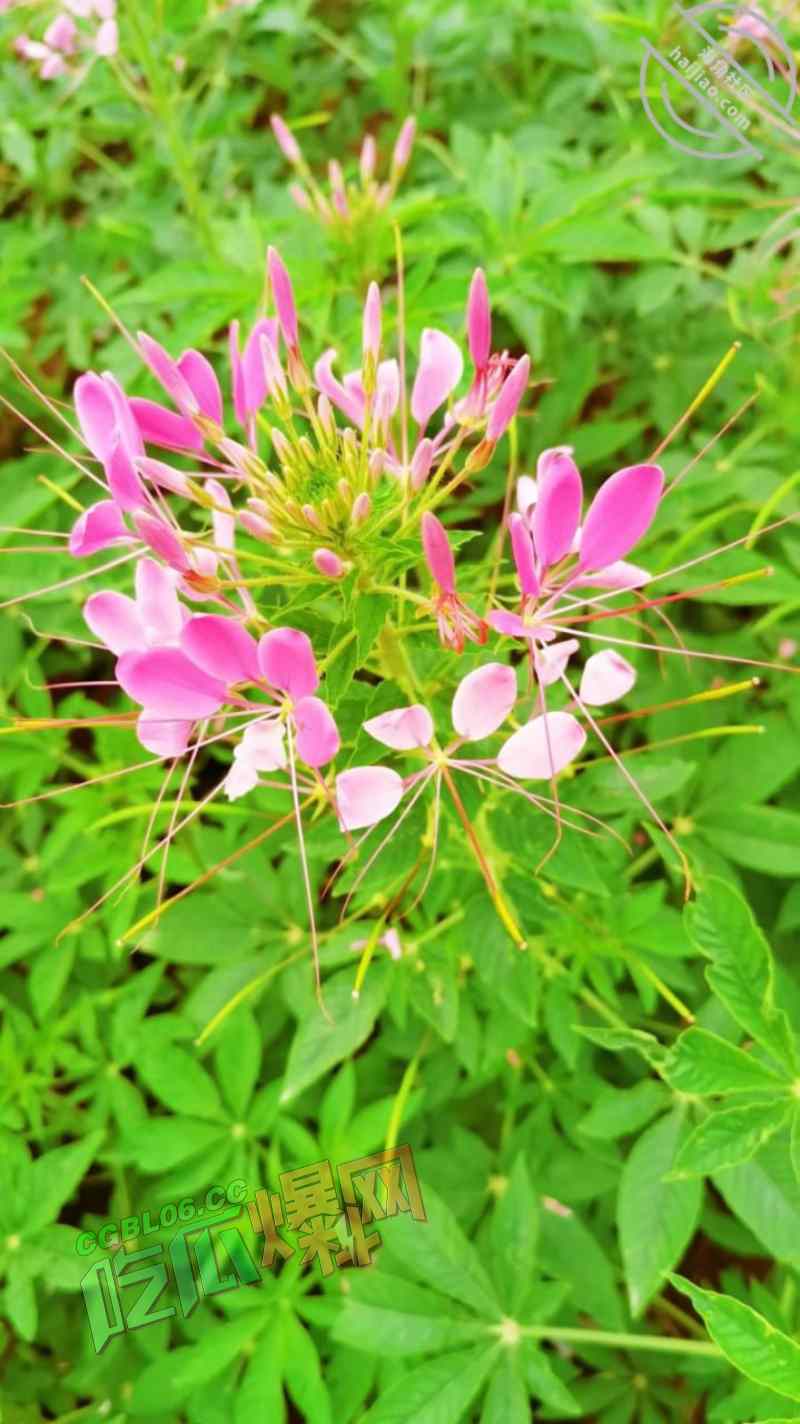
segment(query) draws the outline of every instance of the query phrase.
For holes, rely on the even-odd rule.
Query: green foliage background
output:
[[[609,1424],[800,1419],[800,982],[795,951],[800,915],[800,690],[790,673],[768,672],[734,698],[645,715],[619,733],[619,745],[666,744],[635,759],[643,786],[691,859],[698,893],[685,915],[674,853],[606,761],[564,783],[571,802],[606,818],[635,848],[569,836],[537,880],[530,871],[551,841],[550,826],[465,792],[531,944],[520,954],[494,916],[477,869],[448,818],[431,889],[399,927],[405,956],[373,959],[359,1005],[353,1007],[354,941],[372,929],[389,887],[414,863],[425,818],[411,818],[355,904],[360,925],[339,927],[340,899],[321,911],[330,1030],[315,1004],[293,836],[236,862],[125,947],[119,941],[153,901],[147,884],[109,902],[76,933],[55,938],[135,860],[160,781],[158,768],[4,812],[0,866],[0,1279],[0,1395],[6,1424],[45,1419],[420,1424],[584,1418]],[[421,137],[393,213],[403,228],[411,350],[425,324],[462,333],[465,290],[476,263],[487,270],[499,346],[531,351],[537,387],[516,433],[518,469],[531,470],[542,447],[570,442],[591,486],[664,438],[735,339],[742,348],[718,387],[663,457],[670,476],[701,450],[754,390],[759,398],[667,501],[642,562],[668,569],[795,511],[800,465],[797,321],[790,315],[797,265],[790,248],[766,262],[758,239],[800,199],[796,140],[770,133],[761,162],[699,163],[677,153],[647,123],[637,89],[642,37],[663,42],[677,23],[661,0],[624,0],[614,9],[578,0],[375,0],[215,6],[195,0],[120,0],[121,50],[152,96],[148,114],[100,62],[80,87],[42,84],[9,50],[20,16],[0,17],[1,344],[54,403],[66,402],[78,372],[112,369],[132,392],[154,394],[124,338],[80,279],[85,273],[128,327],[223,355],[227,322],[256,315],[267,241],[290,263],[310,351],[334,344],[355,362],[367,266],[392,283],[391,237],[340,252],[292,205],[267,116],[285,113],[316,172],[334,155],[353,168],[365,125],[386,153],[406,112],[417,113]],[[203,1304],[188,1318],[130,1332],[94,1355],[78,1286],[89,1260],[75,1253],[77,1233],[240,1177],[255,1189],[291,1166],[378,1151],[389,1137],[413,1145],[429,1223],[387,1222],[375,1268],[322,1276],[295,1267]],[[772,576],[688,602],[675,616],[688,647],[770,662],[800,633],[800,543],[791,523],[710,564],[714,578],[771,566]],[[46,683],[110,675],[56,638],[81,634],[87,581],[6,610],[0,656],[9,717],[91,716],[99,706],[88,692],[48,693]],[[4,802],[140,760],[132,733],[108,726],[88,735],[53,730],[2,737]],[[377,668],[382,605],[367,613],[329,595],[288,611],[324,652],[359,618],[354,656],[332,662],[325,686],[344,732],[401,699],[397,686],[353,681],[355,666]],[[86,496],[78,474],[6,408],[0,429],[4,526],[67,529],[73,516],[52,487]],[[171,853],[170,889],[187,886],[275,818],[267,792],[197,820]],[[465,552],[465,586],[480,589],[508,470],[503,453],[448,513],[476,535]],[[642,661],[631,708],[685,698],[712,685],[708,664]],[[0,595],[8,600],[76,571],[64,558],[16,552],[0,564]],[[412,646],[416,670],[446,720],[456,664],[430,642]],[[9,368],[0,378],[3,396],[52,437],[59,426]],[[337,832],[320,825],[309,840],[317,884],[341,851]]]

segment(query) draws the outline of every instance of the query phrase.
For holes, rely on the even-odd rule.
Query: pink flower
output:
[[[439,590],[434,602],[440,640],[443,645],[459,653],[463,650],[465,639],[481,644],[485,642],[488,632],[487,624],[463,603],[456,589],[454,560],[445,529],[439,520],[429,510],[422,515],[421,526],[423,550],[430,572]]]
[[[296,139],[282,118],[277,114],[271,114],[270,123],[276,139],[284,155],[292,165],[302,164],[302,154]]]

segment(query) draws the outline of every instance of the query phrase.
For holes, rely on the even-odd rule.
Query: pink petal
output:
[[[592,574],[581,575],[576,582],[581,587],[595,587],[623,591],[640,587],[649,582],[652,576],[648,571],[634,564],[619,560]]]
[[[115,410],[117,424],[120,437],[132,456],[144,454],[144,446],[140,431],[132,409],[130,400],[112,373],[105,370],[101,376],[108,390]]]
[[[226,487],[219,481],[215,479],[207,479],[205,486],[206,491],[217,507],[212,510],[212,521],[214,537],[213,542],[220,550],[233,551],[235,536],[235,518],[233,514],[231,501]]]
[[[509,516],[509,522],[512,550],[521,592],[526,596],[537,596],[541,590],[536,571],[532,538],[525,521],[520,514],[514,513]]]
[[[189,618],[181,633],[181,649],[192,662],[210,676],[218,678],[227,686],[259,681],[260,675],[257,641],[235,619],[216,614],[200,614]]]
[[[261,340],[264,336],[277,351],[279,329],[277,320],[270,318],[262,318],[255,323],[246,342],[242,359],[242,371],[244,406],[246,414],[250,415],[258,411],[264,403],[267,395],[267,378],[262,355]]]
[[[517,678],[514,669],[504,664],[488,663],[476,669],[463,678],[456,690],[452,705],[452,721],[457,734],[471,741],[482,739],[497,730],[513,708],[517,695]]]
[[[536,670],[539,683],[543,686],[549,686],[560,678],[566,667],[570,658],[579,648],[579,642],[575,639],[566,639],[559,642],[554,642],[548,647],[539,650],[536,660]]]
[[[349,390],[333,375],[332,367],[336,354],[335,350],[331,348],[315,363],[314,374],[317,386],[352,423],[360,428],[363,423],[365,404],[363,394],[359,397]]]
[[[162,448],[178,450],[201,451],[204,444],[203,438],[192,422],[185,417],[178,415],[157,403],[143,398],[131,397],[130,406],[143,439]]]
[[[149,502],[140,478],[135,467],[131,455],[118,430],[111,449],[104,461],[104,468],[109,489],[114,500],[123,511],[130,512],[134,510],[148,507]]]
[[[364,359],[370,358],[377,363],[381,340],[381,302],[380,289],[374,281],[369,285],[363,313],[362,326],[362,350]]]
[[[391,710],[363,722],[364,731],[384,745],[396,750],[404,751],[429,745],[434,735],[434,727],[429,711],[419,703],[409,706]]]
[[[583,525],[579,562],[580,569],[594,571],[623,558],[646,532],[656,514],[662,493],[664,476],[660,466],[642,464],[620,470],[605,481],[592,502]]]
[[[517,508],[530,526],[534,509],[538,496],[538,487],[535,479],[527,475],[521,475],[517,481],[516,488],[516,498]]]
[[[543,452],[538,465],[537,500],[532,515],[532,529],[536,553],[544,569],[556,564],[569,552],[580,521],[583,496],[581,477],[573,460],[563,449],[557,448]]]
[[[521,616],[506,610],[492,610],[486,615],[486,620],[493,629],[503,635],[515,637],[527,637],[535,635],[536,629],[531,625],[526,624]]]
[[[444,527],[435,515],[427,510],[421,517],[421,532],[424,555],[433,579],[444,593],[455,594],[455,568],[454,559]]]
[[[143,359],[147,365],[184,415],[193,415],[199,412],[199,403],[189,383],[175,362],[161,344],[145,333],[138,332],[138,346]]]
[[[112,500],[103,500],[89,507],[81,514],[73,526],[69,537],[69,551],[75,557],[87,556],[118,543],[131,543],[133,540],[127,529],[118,505]]]
[[[145,630],[136,603],[129,596],[113,591],[101,591],[90,596],[83,607],[83,616],[88,626],[112,652],[118,656],[128,651],[144,651],[148,645]]]
[[[304,632],[287,627],[274,629],[261,637],[258,646],[258,660],[262,676],[270,686],[286,694],[294,700],[310,696],[316,691],[319,681],[312,645],[308,637]]]
[[[402,798],[404,787],[402,778],[392,769],[377,765],[353,768],[337,775],[335,785],[335,792],[340,829],[351,831],[374,825],[394,811]]]
[[[279,323],[287,348],[296,350],[298,346],[298,330],[297,317],[291,280],[285,266],[276,249],[269,247],[267,259],[268,272]]]
[[[102,57],[110,57],[116,54],[118,50],[118,29],[117,22],[113,19],[105,19],[99,27],[95,39],[95,52]]]
[[[233,761],[223,783],[223,788],[229,801],[236,800],[256,787],[259,780],[259,774],[257,768],[246,758],[238,758],[235,752]]]
[[[99,460],[104,461],[112,450],[116,436],[117,415],[111,393],[102,378],[92,371],[78,377],[73,390],[73,396],[76,413],[82,435],[89,450]]]
[[[209,361],[198,351],[190,349],[183,353],[176,364],[178,370],[191,389],[201,413],[216,424],[221,426],[223,419],[223,409],[222,396],[215,372]]]
[[[433,413],[440,407],[460,381],[463,370],[463,356],[457,344],[445,333],[436,329],[427,328],[422,331],[419,364],[411,396],[411,410],[413,418],[421,429],[425,427]]]
[[[184,623],[187,610],[180,603],[176,592],[177,577],[174,571],[165,567],[144,556],[136,565],[135,577],[137,610],[145,632],[147,643],[152,646],[178,643]]]
[[[579,754],[586,740],[585,730],[572,714],[560,710],[536,717],[513,734],[500,750],[497,760],[499,768],[510,776],[522,779],[537,779],[548,780],[561,771]]]
[[[470,286],[467,309],[467,325],[470,354],[476,370],[482,370],[487,364],[491,348],[491,316],[487,284],[484,272],[481,268],[476,268]]]
[[[580,699],[591,705],[604,705],[625,696],[635,684],[637,675],[636,671],[626,659],[612,650],[601,650],[589,657],[584,668],[580,685]]]
[[[525,355],[516,362],[506,378],[492,407],[487,424],[486,439],[494,443],[500,439],[515,415],[527,387],[530,369],[530,358]]]
[[[336,723],[329,709],[323,701],[316,697],[303,697],[295,705],[294,718],[298,756],[310,767],[319,767],[330,761],[340,749],[340,739]]]
[[[67,15],[62,13],[55,18],[44,32],[43,41],[53,48],[68,54],[74,52],[77,28],[71,18]]]
[[[285,769],[287,765],[287,756],[284,727],[276,718],[253,723],[246,728],[241,742],[234,752],[234,756],[245,755],[259,771],[268,771]]]
[[[136,457],[134,463],[137,473],[161,489],[165,489],[189,499],[193,497],[186,474],[159,460],[145,455]]]
[[[375,419],[379,422],[385,422],[390,420],[398,406],[400,390],[399,371],[398,363],[393,357],[379,363],[377,370],[375,401]]]
[[[191,566],[179,539],[170,526],[161,517],[147,511],[139,510],[134,512],[133,519],[137,531],[144,542],[169,565],[181,572],[187,572]]]
[[[175,719],[162,721],[145,709],[137,720],[137,737],[143,747],[157,756],[170,757],[181,755],[187,748],[194,722]]]
[[[149,714],[159,719],[179,718],[191,721],[213,715],[227,700],[226,686],[218,679],[210,677],[198,667],[180,649],[156,648],[145,652],[126,652],[119,658],[116,668],[117,678],[124,691],[134,700],[146,708]]]

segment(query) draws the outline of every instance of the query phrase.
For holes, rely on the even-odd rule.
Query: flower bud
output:
[[[344,566],[341,560],[334,552],[329,549],[323,547],[315,550],[312,556],[312,560],[319,573],[326,577],[335,579],[343,576]]]
[[[371,513],[372,507],[372,501],[370,495],[365,492],[361,492],[357,497],[353,504],[351,512],[351,522],[356,526],[364,523]]]
[[[270,123],[275,137],[284,155],[292,165],[302,164],[302,153],[294,136],[282,118],[277,113],[270,116]]]

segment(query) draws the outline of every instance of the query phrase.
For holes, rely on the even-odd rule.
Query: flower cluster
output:
[[[116,0],[62,0],[61,7],[38,40],[24,34],[18,35],[13,47],[19,56],[37,65],[40,78],[50,80],[69,74],[76,75],[81,62],[90,61],[95,57],[112,57],[118,51],[118,30],[116,16]]]
[[[405,120],[394,144],[387,177],[382,182],[377,179],[378,152],[374,135],[366,134],[361,145],[357,178],[346,180],[341,163],[334,159],[328,165],[329,185],[327,195],[318,185],[305,159],[295,136],[280,115],[271,115],[272,128],[281,151],[301,180],[290,185],[290,194],[298,207],[314,216],[327,228],[344,235],[365,228],[374,217],[385,210],[396,192],[410,159],[416,131],[416,120],[411,116]]]
[[[111,373],[86,373],[75,385],[75,409],[85,445],[102,467],[104,498],[84,511],[71,531],[70,550],[77,557],[118,545],[146,546],[182,577],[186,595],[230,603],[223,588],[233,586],[245,612],[254,611],[236,562],[235,540],[245,536],[251,560],[259,544],[271,545],[276,556],[300,558],[309,577],[339,578],[351,568],[375,567],[375,535],[408,525],[421,492],[438,500],[487,461],[518,408],[528,382],[529,360],[492,352],[488,296],[482,271],[473,278],[466,311],[473,375],[465,396],[452,400],[465,368],[461,348],[446,332],[425,328],[410,392],[401,389],[401,361],[383,354],[381,295],[373,282],[365,301],[361,368],[338,377],[334,348],[322,353],[310,372],[301,347],[298,316],[290,277],[277,251],[269,249],[267,271],[276,315],[259,317],[241,343],[238,321],[230,329],[230,399],[239,429],[236,439],[225,433],[223,392],[213,367],[201,353],[190,349],[175,359],[151,336],[141,332],[134,345],[174,406],[126,394]],[[167,496],[210,518],[211,529],[201,534],[183,527]],[[235,506],[228,490],[244,491]]]

